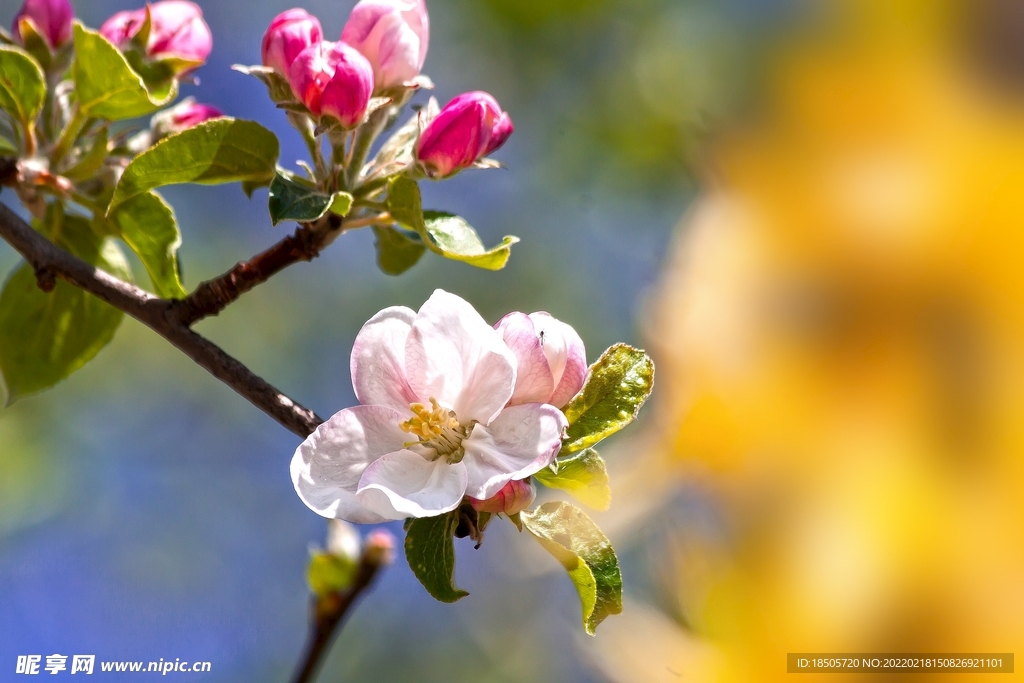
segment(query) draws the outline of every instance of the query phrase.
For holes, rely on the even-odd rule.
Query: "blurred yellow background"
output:
[[[648,554],[658,597],[634,603],[605,627],[605,640],[589,648],[599,667],[615,681],[770,681],[786,679],[786,652],[1012,652],[1024,643],[1024,89],[1024,4],[1017,2],[866,1],[829,3],[833,21],[772,51],[762,104],[750,118],[722,132],[710,147],[702,193],[678,227],[674,247],[646,314],[646,338],[658,366],[658,413],[639,442],[626,444],[617,458],[617,533],[667,524],[666,541]],[[681,485],[712,490],[724,534],[704,535],[665,514],[665,504]]]

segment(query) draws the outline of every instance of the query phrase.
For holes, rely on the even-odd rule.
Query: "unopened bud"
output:
[[[472,165],[504,144],[515,128],[508,114],[502,111],[496,100],[489,94],[482,92],[471,92],[460,95],[451,101],[426,128],[422,133],[416,147],[416,158],[427,174],[433,178],[446,178]]]
[[[323,40],[322,28],[318,19],[301,8],[293,8],[279,14],[273,19],[263,37],[261,51],[263,64],[287,78],[291,64],[304,49]]]
[[[534,500],[536,496],[536,490],[530,479],[509,481],[496,495],[486,500],[478,500],[469,496],[469,501],[473,508],[479,512],[513,515],[528,507]]]
[[[22,40],[20,23],[24,20],[31,21],[38,33],[43,36],[52,48],[60,47],[71,39],[74,16],[74,12],[69,0],[26,0],[14,19],[12,30],[15,39]]]

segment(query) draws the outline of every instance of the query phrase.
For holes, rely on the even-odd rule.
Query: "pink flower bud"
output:
[[[573,328],[544,312],[527,314],[516,312],[505,316],[495,326],[518,360],[516,384],[510,405],[529,403],[547,403],[561,408],[580,391],[586,379],[588,370],[584,343]]]
[[[69,0],[26,0],[13,20],[13,34],[16,39],[21,41],[20,23],[22,19],[29,19],[37,30],[47,41],[52,49],[59,47],[71,39],[74,12]]]
[[[429,43],[429,20],[424,0],[361,0],[354,8],[341,34],[341,40],[360,51],[372,64],[377,93],[410,84],[419,75],[424,63]]]
[[[280,74],[287,77],[291,66],[298,54],[311,45],[318,43],[323,39],[322,29],[319,20],[302,9],[294,8],[281,13],[274,18],[263,37],[262,44],[262,61],[265,66],[272,68]]]
[[[536,489],[528,477],[527,479],[510,481],[494,496],[484,501],[469,497],[469,501],[473,508],[479,512],[486,512],[496,514],[500,513],[511,515],[518,513],[532,504],[536,496]]]
[[[296,57],[289,71],[289,80],[294,94],[310,111],[314,116],[328,115],[340,120],[345,127],[351,127],[360,122],[366,112],[373,89],[373,77],[371,65],[358,51],[342,43],[323,41],[304,50]]]
[[[204,62],[212,49],[212,36],[209,27],[203,19],[201,9],[194,3],[187,0],[163,0],[150,5],[151,29],[146,48],[147,56],[156,59],[175,58],[192,62]],[[145,9],[117,12],[100,27],[100,33],[120,48],[124,48],[137,33],[145,21]]]
[[[510,117],[503,111],[492,96],[483,92],[470,92],[458,96],[445,106],[439,114],[423,131],[417,144],[417,159],[431,178],[445,178],[461,171],[502,146],[514,130]]]
[[[207,120],[224,116],[221,111],[211,105],[198,103],[191,97],[183,100],[173,107],[159,113],[152,118],[151,125],[155,139],[178,133],[195,126]]]
[[[364,545],[364,552],[368,561],[377,565],[387,565],[392,563],[394,559],[395,539],[393,535],[385,529],[375,529],[367,535]]]

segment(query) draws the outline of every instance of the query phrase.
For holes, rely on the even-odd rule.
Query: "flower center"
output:
[[[444,456],[450,464],[460,462],[465,455],[462,443],[473,427],[472,423],[466,426],[460,424],[454,411],[441,407],[434,398],[430,398],[430,406],[420,403],[414,403],[409,406],[414,416],[398,425],[403,431],[417,436],[419,440],[406,443],[406,448],[419,445],[433,451],[433,457],[426,455],[431,461]]]

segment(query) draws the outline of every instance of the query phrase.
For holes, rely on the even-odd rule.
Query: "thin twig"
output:
[[[198,364],[289,430],[302,438],[312,433],[323,420],[312,411],[302,406],[279,391],[210,341],[190,329],[176,314],[175,302],[164,300],[93,266],[55,245],[33,229],[8,207],[0,202],[0,236],[13,246],[32,267],[42,283],[56,276],[90,293],[141,322],[164,338]]]
[[[201,283],[186,299],[174,302],[175,315],[182,324],[189,326],[204,318],[217,315],[241,296],[285,268],[300,261],[312,261],[346,227],[338,216],[330,215],[316,223],[302,225],[292,234],[265,251],[244,262],[240,262],[228,271],[215,279]]]
[[[385,555],[377,548],[367,545],[363,551],[351,586],[343,592],[330,594],[319,598],[315,596],[312,600],[310,618],[310,632],[305,652],[293,678],[293,683],[312,683],[320,667],[338,628],[358,597],[371,586],[378,572],[388,561]]]

